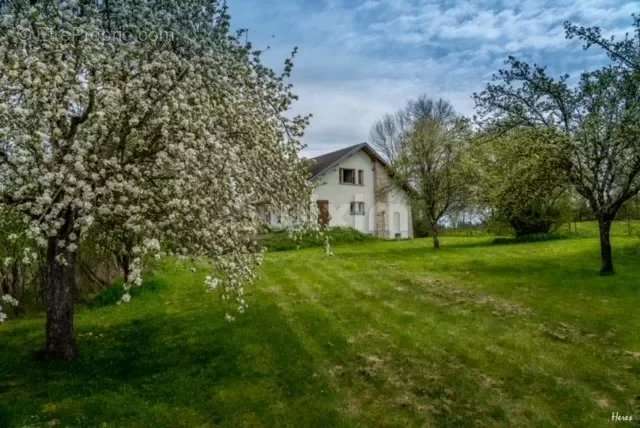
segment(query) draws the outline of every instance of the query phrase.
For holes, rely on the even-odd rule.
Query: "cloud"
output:
[[[250,38],[258,48],[271,46],[265,57],[270,66],[279,67],[294,45],[300,48],[293,79],[300,101],[295,107],[296,112],[313,114],[312,124],[305,138],[310,155],[366,140],[372,123],[384,113],[394,111],[422,93],[448,99],[464,114],[473,114],[471,94],[481,89],[502,64],[508,54],[549,66],[552,73],[573,73],[602,64],[606,57],[596,51],[581,52],[580,42],[565,40],[562,24],[566,19],[585,25],[600,25],[606,33],[620,36],[630,29],[632,13],[639,9],[636,1],[604,0],[558,1],[532,0],[526,2],[453,0],[306,0],[294,2],[286,0],[230,0],[230,7],[235,26],[250,29]]]

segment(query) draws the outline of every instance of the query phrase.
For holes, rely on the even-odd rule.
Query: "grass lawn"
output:
[[[85,427],[400,426],[606,426],[613,412],[640,417],[640,239],[617,234],[614,239],[616,276],[598,277],[598,243],[594,237],[515,244],[492,245],[492,237],[444,237],[442,250],[434,252],[428,239],[398,242],[368,242],[335,247],[335,257],[327,257],[320,248],[268,254],[260,281],[250,290],[250,310],[233,323],[224,322],[221,302],[203,292],[202,272],[193,273],[169,261],[155,274],[153,290],[140,295],[127,305],[80,309],[76,319],[81,358],[72,366],[35,362],[31,355],[43,343],[43,320],[41,316],[7,322],[0,329],[0,427],[78,426]]]

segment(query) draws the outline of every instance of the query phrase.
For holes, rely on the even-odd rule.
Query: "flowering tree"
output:
[[[134,2],[123,0],[79,0],[34,2],[19,0],[3,5],[0,22],[0,206],[18,211],[29,225],[27,234],[46,250],[46,293],[47,315],[45,356],[70,360],[78,354],[73,336],[73,294],[78,243],[99,229],[93,225],[115,225],[133,239],[126,289],[141,283],[144,256],[162,250],[184,255],[211,257],[215,264],[207,286],[220,289],[224,299],[235,303],[240,311],[244,310],[243,285],[252,279],[259,256],[253,241],[259,224],[258,207],[289,208],[309,199],[305,168],[298,155],[307,117],[290,118],[285,114],[295,98],[287,81],[293,63],[288,58],[281,76],[261,64],[259,54],[230,31],[226,8],[211,0],[153,0]],[[131,297],[126,291],[123,302]]]

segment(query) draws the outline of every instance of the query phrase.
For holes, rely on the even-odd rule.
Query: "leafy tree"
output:
[[[587,46],[598,45],[608,53],[612,63],[596,71],[583,73],[576,85],[570,85],[567,74],[556,79],[548,75],[545,68],[525,63],[511,57],[507,62],[508,68],[499,72],[483,92],[474,96],[481,116],[490,124],[509,128],[523,126],[549,129],[553,135],[558,134],[563,138],[554,138],[559,146],[564,169],[576,192],[586,199],[599,224],[602,267],[601,274],[612,274],[614,270],[610,237],[611,224],[621,206],[640,191],[640,81],[639,77],[640,39],[640,22],[635,18],[636,33],[620,41],[602,37],[598,28],[584,28],[566,24],[568,37],[578,37],[585,41]]]
[[[539,135],[541,131],[525,128],[519,128],[498,135],[488,134],[480,134],[475,140],[473,150],[473,170],[476,174],[475,187],[476,199],[480,206],[491,208],[497,217],[511,225],[517,236],[547,232],[562,219],[560,204],[562,198],[566,196],[567,183],[561,163],[557,145],[549,142],[554,140],[549,136]]]
[[[420,213],[425,217],[429,225],[434,247],[440,248],[438,224],[446,214],[460,209],[466,202],[468,195],[468,184],[464,159],[465,152],[468,147],[469,128],[466,120],[456,114],[450,103],[441,99],[436,101],[421,96],[417,101],[410,102],[404,113],[410,124],[404,136],[402,149],[392,163],[393,177],[408,191]]]
[[[243,285],[253,278],[255,265],[261,260],[254,241],[259,225],[258,206],[289,207],[310,199],[305,167],[298,155],[307,117],[290,118],[285,114],[295,99],[287,80],[293,64],[288,58],[281,76],[261,64],[259,53],[230,30],[230,18],[224,5],[212,0],[93,1],[17,0],[2,4],[0,24],[0,208],[12,208],[28,222],[28,236],[46,250],[46,297],[47,311],[45,357],[72,360],[77,354],[73,327],[75,275],[79,243],[94,232],[93,224],[115,224],[141,238],[133,251],[123,302],[129,301],[129,287],[141,285],[144,256],[164,249],[182,255],[210,257],[215,267],[205,286],[220,290],[223,298],[244,311]]]

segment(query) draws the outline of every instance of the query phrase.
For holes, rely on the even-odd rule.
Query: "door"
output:
[[[364,202],[357,200],[355,203],[356,209],[354,217],[354,228],[359,231],[363,233],[369,233],[368,222],[368,216],[366,216],[366,206]]]
[[[317,200],[318,214],[318,223],[322,226],[328,226],[330,222],[329,205],[329,200]]]
[[[393,231],[394,235],[397,239],[401,237],[401,220],[400,213],[398,212],[394,212],[393,215]]]

